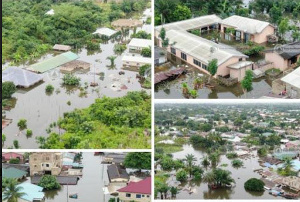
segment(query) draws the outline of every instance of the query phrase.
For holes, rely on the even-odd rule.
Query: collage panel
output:
[[[88,1],[66,0],[24,0],[20,1],[4,0],[2,4],[3,36],[2,51],[2,143],[3,149],[151,149],[151,60],[152,44],[151,36],[152,28],[152,15],[151,0],[102,1],[98,0]]]
[[[215,100],[210,102],[194,100],[190,101],[180,100],[155,100],[155,153],[154,170],[155,174],[154,187],[154,197],[158,200],[214,200],[226,199],[237,200],[275,200],[294,199],[299,200],[300,164],[300,101],[290,102],[259,101],[255,103],[247,100],[240,101],[232,100],[221,101]]]
[[[154,95],[156,99],[290,99],[300,99],[299,77],[300,55],[300,18],[299,1],[259,0],[213,0],[209,1],[201,0],[155,0],[154,6],[155,12],[155,25],[154,29],[155,55]]]
[[[2,200],[6,202],[52,202],[56,201],[63,202],[81,201],[98,202],[136,201],[151,202],[151,153],[125,152],[28,152],[22,153],[20,152],[2,152]]]

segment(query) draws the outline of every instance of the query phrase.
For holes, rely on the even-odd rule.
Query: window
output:
[[[145,195],[142,195],[142,197],[145,197]]]
[[[171,53],[176,55],[176,49],[172,47],[171,48]]]
[[[35,168],[37,168],[37,165],[34,165]]]
[[[46,167],[50,167],[50,165],[48,164],[46,164]]]
[[[183,60],[187,60],[187,57],[185,53],[181,53],[181,57]]]
[[[150,195],[147,195],[147,198],[150,198]]]
[[[136,198],[141,198],[141,194],[136,194]]]
[[[239,61],[242,61],[243,59],[244,58],[239,58]]]
[[[197,61],[199,60],[194,59],[193,62],[194,64],[200,67],[201,67],[201,62]]]
[[[203,64],[202,63],[202,68],[206,70],[207,70],[207,65]]]
[[[130,193],[126,193],[126,197],[131,197],[131,194]]]

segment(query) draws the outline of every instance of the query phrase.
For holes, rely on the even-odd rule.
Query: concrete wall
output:
[[[270,35],[271,35],[275,33],[275,28],[270,25],[266,27],[261,33],[257,34],[254,35],[253,43],[254,42],[259,44],[267,42],[267,36]]]
[[[141,194],[142,196],[142,198],[136,198],[137,193],[130,193],[131,195],[131,197],[126,197],[126,193],[122,192],[120,192],[119,195],[120,201],[123,202],[128,202],[132,201],[139,202],[150,202],[151,200],[151,195]],[[147,197],[148,196],[150,197]]]
[[[273,63],[274,68],[280,69],[282,71],[286,70],[288,67],[288,61],[283,59],[282,57],[275,52],[268,52],[266,53],[265,54],[265,60],[270,62],[274,62]]]
[[[300,89],[293,86],[289,84],[286,84],[286,89],[287,95],[294,99],[300,99]]]
[[[240,69],[234,69],[230,68],[230,77],[233,78],[237,78],[239,82],[244,78],[245,74],[246,71],[248,70],[252,70],[252,65],[249,65]]]

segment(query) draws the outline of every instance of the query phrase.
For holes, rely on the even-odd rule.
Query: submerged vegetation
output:
[[[40,144],[40,148],[47,148],[51,149],[66,148],[73,149],[78,148],[150,148],[150,136],[144,132],[151,129],[151,96],[142,90],[141,92],[129,92],[126,96],[118,98],[111,98],[105,97],[97,100],[88,108],[79,110],[77,109],[71,112],[64,113],[64,117],[58,121],[58,128],[65,130],[65,133],[61,135],[52,131],[49,137],[38,137],[36,141]]]

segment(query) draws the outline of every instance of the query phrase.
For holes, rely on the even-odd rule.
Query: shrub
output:
[[[264,47],[259,45],[254,45],[256,46],[253,46],[246,50],[242,52],[245,53],[243,54],[250,56],[254,55],[258,55],[259,53],[265,49]]]
[[[27,120],[25,119],[20,119],[17,124],[20,129],[23,130],[21,129],[26,129],[27,127]]]
[[[13,143],[13,144],[15,148],[15,149],[19,149],[20,148],[18,140],[14,140]]]
[[[46,190],[52,190],[59,189],[60,187],[60,185],[57,181],[57,180],[55,176],[47,175],[43,175],[45,176],[42,176],[39,183],[37,184],[42,187]]]
[[[147,47],[149,48],[143,48],[141,52],[141,55],[145,57],[151,57],[151,48]]]
[[[186,181],[187,179],[187,172],[186,171],[182,169],[183,170],[179,170],[176,174],[176,180],[182,182]]]
[[[233,152],[229,153],[227,153],[226,156],[229,160],[230,159],[237,158],[238,157],[237,153]]]
[[[117,53],[123,53],[126,49],[127,48],[125,44],[115,44],[114,47],[114,52]]]
[[[32,136],[33,133],[31,129],[27,129],[26,132],[26,136],[28,137]]]
[[[7,99],[11,98],[12,94],[16,92],[17,89],[16,88],[15,84],[12,82],[6,81],[8,82],[3,82],[2,85],[2,99]]]
[[[231,162],[233,167],[239,168],[239,167],[243,166],[243,162],[241,160],[235,159],[237,160],[234,160]]]
[[[20,159],[16,158],[13,158],[9,160],[9,164],[19,164],[20,163]]]
[[[52,94],[54,90],[54,87],[50,84],[48,84],[45,89],[46,93]]]
[[[264,191],[264,187],[265,183],[261,180],[256,178],[252,178],[248,180],[247,180],[244,185],[244,188],[249,191],[254,191],[259,192]]]
[[[71,85],[76,86],[80,84],[80,78],[75,76],[76,75],[70,74],[65,74],[63,78],[63,84],[66,85]]]

